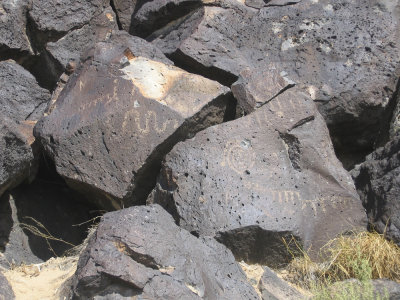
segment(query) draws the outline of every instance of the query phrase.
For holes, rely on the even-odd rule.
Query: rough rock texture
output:
[[[139,201],[144,201],[154,185],[161,159],[177,142],[190,136],[200,130],[223,121],[226,107],[229,99],[229,89],[215,82],[199,76],[188,73],[169,64],[167,59],[150,44],[138,38],[118,34],[105,43],[98,43],[93,52],[93,57],[85,62],[72,76],[57,100],[50,115],[44,118],[37,125],[35,133],[49,155],[54,159],[58,173],[63,176],[71,187],[85,193],[106,209],[117,209]]]
[[[159,203],[173,214],[180,226],[197,235],[204,236],[214,236],[231,249],[237,259],[252,263],[258,263],[276,266],[287,262],[289,254],[281,239],[290,239],[293,234],[306,249],[317,250],[330,239],[343,231],[364,228],[366,224],[366,216],[351,179],[335,156],[326,126],[314,103],[308,96],[297,89],[290,89],[276,97],[250,115],[236,120],[209,128],[199,133],[192,139],[178,144],[166,157],[156,188],[149,198],[149,202]]]
[[[29,39],[26,33],[26,16],[28,8],[29,0],[2,0],[0,4],[0,59],[13,57],[14,59],[18,59],[22,55],[31,54],[32,50],[30,44]]]
[[[7,280],[1,272],[0,273],[0,299],[5,300],[11,300],[15,299],[15,296],[13,291]]]
[[[262,296],[262,300],[294,300],[307,299],[300,292],[291,286],[285,281],[277,276],[277,274],[267,267],[264,268],[264,273],[261,278],[258,287]]]
[[[400,191],[400,133],[383,147],[378,149],[367,157],[365,162],[355,168],[352,173],[357,189],[363,203],[367,210],[369,221],[376,226],[376,230],[381,233],[386,232],[386,236],[394,240],[395,242],[400,243],[400,203],[399,199]]]
[[[70,32],[55,42],[51,42],[47,43],[46,48],[50,55],[52,61],[54,61],[54,76],[58,76],[68,68],[69,64],[73,64],[76,68],[80,60],[81,55],[88,49],[94,46],[96,42],[103,41],[107,39],[111,32],[117,28],[116,18],[114,13],[111,8],[107,8],[98,16],[92,19],[90,23]]]
[[[0,169],[0,196],[7,189],[16,185],[25,179],[31,177],[35,172],[35,166],[34,155],[37,151],[33,145],[34,139],[32,131],[37,120],[41,117],[49,99],[50,95],[48,91],[39,87],[34,77],[28,72],[13,61],[6,61],[0,62]]]
[[[121,28],[122,29],[128,32],[130,31],[131,23],[133,16],[134,13],[137,9],[137,4],[140,4],[147,1],[148,0],[112,0],[112,4],[114,8],[118,18],[119,24]]]
[[[110,2],[106,0],[33,0],[32,8],[29,12],[30,17],[39,31],[49,33],[47,34],[61,33],[65,33],[77,28],[81,27],[85,24],[89,23],[90,20],[101,12]]]
[[[169,1],[161,0],[153,0],[144,2],[133,16],[130,29],[130,33],[145,38],[147,37],[155,31],[160,29],[167,25],[172,26],[178,22],[175,21],[182,18],[184,19],[194,10],[200,7],[204,3],[209,2],[206,0],[167,0]]]
[[[378,0],[344,1],[320,0],[322,1],[304,0],[294,5],[272,6],[258,10],[245,6],[239,1],[207,1],[206,6],[191,11],[188,15],[170,23],[148,38],[160,48],[180,67],[206,75],[227,85],[232,84],[243,69],[248,68],[252,70],[263,69],[271,63],[276,64],[307,91],[318,104],[320,111],[327,121],[336,149],[349,166],[372,150],[376,141],[380,136],[381,127],[390,121],[387,109],[393,97],[400,72],[398,60],[399,54],[399,6],[396,1]]]
[[[247,281],[244,273],[236,263],[230,251],[212,239],[199,239],[177,226],[171,216],[158,205],[133,207],[104,215],[96,232],[91,238],[87,247],[80,258],[75,276],[76,280],[74,290],[77,299],[127,299],[136,295],[140,299],[259,299],[258,295]]]

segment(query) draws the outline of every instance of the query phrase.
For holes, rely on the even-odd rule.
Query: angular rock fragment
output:
[[[90,239],[88,245],[80,258],[75,276],[74,292],[77,299],[85,299],[96,297],[95,299],[123,299],[136,296],[141,299],[259,299],[258,295],[247,281],[244,273],[236,263],[230,251],[213,239],[205,238],[199,239],[174,224],[173,218],[158,205],[138,206],[105,214],[96,232]]]
[[[33,53],[26,31],[26,27],[27,23],[26,16],[28,10],[29,0],[3,0],[0,4],[0,59],[8,58],[21,59],[23,60],[25,55],[28,55]]]
[[[151,35],[149,39],[179,66],[228,85],[232,84],[243,70],[248,68],[252,71],[258,70],[271,63],[278,65],[281,71],[286,71],[290,78],[303,87],[318,104],[319,110],[327,121],[336,149],[349,167],[373,149],[375,141],[380,137],[380,127],[389,121],[387,113],[396,89],[396,83],[400,74],[398,59],[400,51],[399,44],[399,4],[381,0],[344,1],[340,2],[329,0],[320,1],[304,0],[295,5],[273,6],[258,10],[248,7],[237,1],[208,1],[207,5],[193,10],[187,15],[168,24]],[[265,1],[267,6],[279,2],[289,4],[288,1]]]
[[[167,59],[155,48],[142,39],[117,34],[107,42],[99,43],[93,51],[93,57],[85,62],[72,76],[57,100],[50,115],[44,118],[36,128],[36,133],[48,154],[54,159],[57,170],[67,181],[71,187],[86,194],[95,199],[98,204],[108,209],[115,209],[145,200],[154,185],[161,159],[177,142],[191,136],[200,130],[223,121],[226,106],[229,100],[229,89],[217,83],[202,77],[188,73],[169,64]]]
[[[282,93],[248,116],[209,128],[197,134],[193,139],[177,144],[166,157],[157,185],[149,200],[161,204],[171,212],[182,227],[196,235],[215,237],[231,249],[237,259],[252,263],[257,263],[278,266],[287,262],[289,254],[281,238],[288,241],[293,237],[297,239],[311,255],[320,249],[328,240],[345,231],[351,230],[366,229],[366,215],[350,177],[335,156],[325,123],[310,97],[295,88]]]
[[[260,280],[259,285],[259,289],[263,300],[293,300],[306,299],[306,297],[282,279],[277,276],[277,274],[267,267],[264,267],[264,272]]]
[[[301,1],[302,0],[245,0],[245,4],[250,7],[254,8],[259,9],[263,7],[272,6],[279,6],[292,5],[297,3]]]
[[[375,227],[378,232],[383,233],[389,238],[400,244],[400,203],[399,199],[400,191],[400,133],[393,139],[384,146],[378,149],[367,157],[365,162],[355,168],[352,172],[356,187],[362,201],[367,210],[369,220]]]
[[[46,49],[54,62],[54,76],[58,77],[72,62],[75,66],[79,63],[81,55],[88,49],[94,46],[96,42],[105,41],[112,31],[113,30],[117,29],[116,18],[111,8],[107,8],[98,16],[94,18],[87,24],[75,30],[71,31],[57,41],[47,43]]]
[[[112,0],[112,4],[118,17],[119,23],[123,30],[129,32],[131,26],[131,22],[133,17],[134,12],[137,10],[137,5],[147,1],[145,0]]]
[[[50,97],[49,91],[39,87],[35,79],[30,73],[11,60],[0,62],[0,165],[0,196],[7,189],[15,186],[27,178],[31,178],[35,173],[35,164],[34,155],[37,149],[32,148],[34,140],[33,133],[33,127],[38,119],[42,116]]]
[[[66,33],[71,30],[79,28],[88,23],[92,18],[101,13],[103,9],[109,5],[109,1],[105,0],[33,0],[32,7],[29,13],[29,15],[36,27],[40,32],[44,32],[50,35],[61,33]]]
[[[13,291],[8,281],[2,273],[0,271],[0,299],[8,300],[12,300],[15,299],[15,296]]]

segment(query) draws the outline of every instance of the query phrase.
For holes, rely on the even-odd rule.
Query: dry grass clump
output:
[[[331,241],[322,248],[321,255],[321,263],[313,261],[305,251],[301,250],[303,256],[294,258],[288,267],[286,279],[304,288],[311,290],[325,290],[337,282],[353,278],[365,283],[373,279],[380,279],[384,278],[400,282],[400,248],[392,242],[385,239],[384,236],[375,232],[362,232],[349,235],[343,235],[336,238]],[[296,241],[292,240],[284,244],[295,243],[300,248]]]

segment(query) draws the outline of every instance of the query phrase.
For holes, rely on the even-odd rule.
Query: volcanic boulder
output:
[[[137,206],[115,212],[105,214],[97,230],[90,239],[88,245],[80,258],[75,276],[74,292],[77,299],[87,299],[96,296],[100,299],[106,299],[137,296],[142,299],[259,299],[258,295],[248,282],[245,275],[235,260],[231,252],[222,245],[209,238],[197,238],[186,231],[177,226],[171,216],[158,205],[150,206]]]
[[[370,222],[375,225],[377,231],[384,234],[400,245],[400,203],[399,199],[400,191],[400,133],[393,139],[384,146],[378,149],[367,157],[365,162],[355,168],[352,172],[358,192],[364,205],[367,209],[367,212]]]
[[[396,2],[380,0],[343,1],[339,2],[330,0],[304,0],[294,5],[272,6],[256,10],[236,1],[204,1],[204,7],[194,9],[184,17],[178,19],[155,32],[148,38],[179,66],[229,85],[235,82],[241,71],[247,68],[252,70],[262,69],[271,63],[279,66],[279,71],[283,71],[311,95],[328,124],[335,146],[346,165],[350,167],[372,150],[376,141],[380,136],[381,126],[389,121],[387,111],[393,98],[400,71],[398,60],[399,54],[399,15],[400,7]]]
[[[7,189],[15,186],[28,177],[32,177],[35,173],[35,164],[34,155],[36,151],[35,147],[32,148],[34,140],[33,133],[33,127],[38,119],[42,116],[50,97],[49,91],[39,87],[34,77],[23,68],[12,60],[0,62],[0,169],[0,196]]]
[[[106,42],[98,43],[93,51],[93,57],[87,59],[71,77],[54,105],[52,112],[37,125],[35,132],[47,152],[54,160],[58,173],[62,175],[71,187],[86,194],[106,209],[116,209],[139,202],[143,202],[154,185],[162,157],[179,141],[191,136],[200,130],[223,121],[226,107],[230,99],[229,89],[217,83],[197,75],[190,74],[169,64],[167,59],[152,45],[139,38],[122,38],[119,33]]]
[[[248,116],[226,123],[209,128],[197,134],[194,138],[178,144],[174,148],[166,157],[157,185],[148,201],[159,203],[172,213],[179,225],[196,235],[203,236],[213,236],[230,248],[238,260],[277,266],[287,262],[289,253],[282,241],[282,237],[288,241],[294,236],[312,255],[330,239],[347,230],[365,229],[366,223],[365,213],[351,179],[335,156],[325,123],[309,96],[295,88],[282,93]]]
[[[9,58],[19,59],[26,55],[32,54],[31,46],[25,29],[27,25],[26,15],[28,10],[29,0],[3,0],[0,4],[0,59]]]

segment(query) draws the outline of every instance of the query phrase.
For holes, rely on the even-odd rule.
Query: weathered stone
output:
[[[192,139],[178,144],[166,157],[156,188],[149,199],[164,206],[173,214],[180,226],[193,233],[202,236],[214,236],[231,249],[237,259],[252,263],[258,263],[277,266],[289,261],[289,254],[281,239],[295,237],[305,249],[310,249],[311,255],[330,239],[347,230],[365,229],[366,223],[365,213],[350,177],[335,156],[325,123],[310,97],[295,88],[282,93],[248,116],[209,128],[199,133]]]
[[[34,157],[37,149],[33,146],[34,139],[33,134],[33,127],[38,119],[42,115],[50,96],[48,91],[39,87],[34,77],[19,65],[12,61],[4,61],[0,63],[0,171],[0,196],[6,190],[15,186],[27,178],[31,178],[35,174],[36,164]]]
[[[383,147],[378,149],[367,157],[365,162],[355,168],[352,172],[356,187],[365,207],[367,208],[367,212],[370,222],[375,225],[377,232],[384,233],[388,237],[400,244],[400,203],[399,199],[400,191],[400,133]]]
[[[252,70],[248,69],[241,72],[238,80],[231,87],[233,94],[237,100],[238,104],[245,113],[250,113],[270,101],[288,88],[293,87],[295,83],[287,77],[287,75],[284,71],[280,72],[273,65],[261,70]]]
[[[308,92],[318,104],[320,111],[327,121],[337,151],[344,158],[348,155],[356,153],[356,161],[372,150],[376,141],[381,136],[380,128],[389,121],[387,112],[393,97],[400,72],[398,60],[400,35],[399,24],[399,5],[396,1],[374,0],[351,1],[311,0],[303,0],[299,4],[267,7],[257,10],[248,7],[236,1],[208,1],[206,6],[193,11],[186,16],[170,23],[149,37],[176,65],[199,73],[228,85],[233,84],[243,69],[256,70],[272,63],[277,65]],[[354,164],[353,158],[346,165]]]
[[[231,252],[213,239],[205,238],[199,239],[177,226],[171,216],[158,205],[138,206],[110,213],[105,214],[96,232],[90,239],[87,247],[81,256],[78,265],[74,290],[77,299],[125,299],[136,295],[140,299],[259,299],[258,295],[247,281],[243,272],[236,263]]]
[[[2,273],[0,271],[0,299],[5,300],[11,300],[15,299],[15,296],[13,291],[8,281]]]
[[[178,142],[209,126],[222,122],[229,97],[229,89],[217,83],[202,77],[188,73],[169,64],[167,59],[153,46],[140,38],[128,37],[124,34],[117,34],[107,42],[99,43],[93,51],[93,57],[85,62],[70,78],[49,116],[43,118],[36,128],[36,133],[48,154],[54,159],[58,173],[63,176],[71,187],[88,195],[100,205],[108,209],[115,209],[145,200],[154,185],[162,157]]]
[[[112,31],[113,30],[117,29],[116,18],[114,13],[111,8],[106,8],[100,15],[95,17],[90,23],[70,32],[60,39],[55,42],[51,42],[47,43],[46,48],[55,62],[54,65],[55,72],[54,76],[58,78],[61,73],[65,71],[69,63],[73,63],[76,65],[79,63],[81,55],[88,49],[94,46],[96,42],[105,41]]]
[[[130,27],[130,33],[145,38],[155,31],[162,28],[167,25],[173,25],[177,19],[183,18],[202,5],[206,1],[198,0],[154,0],[150,1],[146,1],[132,17],[132,23]]]
[[[86,24],[96,16],[101,13],[103,9],[109,5],[109,1],[105,0],[33,0],[32,7],[28,14],[34,23],[38,31],[47,33],[47,34],[52,35],[60,33],[66,33],[71,30],[79,28]]]
[[[29,1],[27,0],[3,0],[0,4],[0,59],[13,57],[15,59],[21,58],[20,55],[26,55],[34,53],[31,48],[30,43],[25,30],[27,22],[26,17]]]
[[[305,299],[307,298],[297,290],[291,286],[285,281],[277,276],[277,274],[267,267],[264,267],[264,272],[260,280],[259,285],[259,289],[262,295],[262,300],[296,300]]]
[[[118,17],[119,23],[123,30],[129,32],[131,26],[131,22],[133,17],[134,12],[137,10],[137,4],[143,3],[144,2],[148,0],[112,0],[112,4]]]

